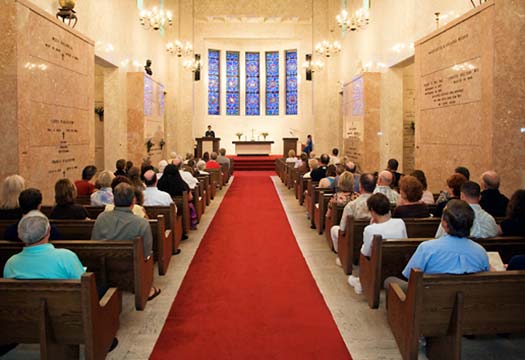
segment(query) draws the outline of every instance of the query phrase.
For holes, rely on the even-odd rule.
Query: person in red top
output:
[[[221,168],[221,165],[216,161],[218,156],[219,155],[215,152],[212,152],[210,156],[211,158],[206,164],[206,168],[209,169],[216,169]]]
[[[77,196],[88,196],[92,194],[95,190],[94,184],[93,184],[92,180],[98,169],[93,165],[88,165],[83,169],[82,174],[82,180],[75,181],[75,185],[77,189]]]

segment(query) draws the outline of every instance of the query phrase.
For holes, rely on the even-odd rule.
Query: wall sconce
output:
[[[313,75],[314,72],[322,70],[324,67],[324,63],[319,60],[315,60],[317,61],[312,60],[312,54],[306,54],[305,57],[305,61],[302,66],[305,69],[306,73],[306,80],[308,81],[312,81]]]
[[[184,60],[183,65],[185,69],[191,70],[194,74],[194,81],[199,81],[200,79],[201,59],[201,55],[199,54],[194,54],[194,58],[190,59]]]

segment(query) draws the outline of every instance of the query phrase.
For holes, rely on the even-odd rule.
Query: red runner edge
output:
[[[202,241],[190,266],[172,306],[150,358],[158,359],[351,359],[340,333],[308,268],[297,244],[273,184],[266,172],[257,176],[252,172],[251,176],[236,176]]]

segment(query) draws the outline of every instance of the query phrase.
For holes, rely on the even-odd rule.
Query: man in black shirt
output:
[[[213,130],[212,129],[211,125],[208,125],[208,129],[205,134],[205,137],[210,137],[214,138],[215,136],[215,134]]]
[[[325,153],[321,155],[320,160],[320,165],[318,168],[311,171],[311,177],[312,181],[319,181],[324,178],[326,177],[326,170],[330,160],[330,158],[328,154]]]
[[[487,171],[482,174],[481,179],[481,188],[483,189],[479,203],[482,208],[494,217],[504,217],[506,214],[507,205],[509,201],[509,199],[499,191],[500,179],[499,175],[494,171]]]

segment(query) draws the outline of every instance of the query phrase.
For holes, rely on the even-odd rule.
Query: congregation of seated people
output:
[[[147,160],[139,167],[124,159],[119,159],[115,164],[116,170],[98,170],[93,164],[83,168],[80,179],[73,181],[67,178],[59,179],[54,186],[54,205],[46,212],[49,218],[41,211],[43,195],[39,189],[26,187],[26,180],[19,175],[8,176],[3,180],[0,195],[0,220],[6,222],[5,230],[1,239],[25,243],[22,252],[11,257],[6,263],[2,274],[4,278],[25,279],[79,279],[85,271],[89,271],[81,262],[76,254],[69,250],[55,248],[50,241],[65,240],[52,221],[79,220],[91,220],[85,205],[104,208],[102,212],[96,217],[90,238],[94,240],[132,240],[140,236],[143,240],[143,251],[145,260],[152,256],[152,232],[145,206],[171,207],[176,197],[188,192],[192,229],[196,228],[196,215],[193,207],[191,190],[195,188],[199,182],[196,176],[209,175],[204,169],[220,167],[224,164],[230,165],[224,149],[221,149],[220,154],[212,153],[212,158],[208,162],[188,156],[183,163],[181,155],[173,154],[173,159],[160,161],[157,168]],[[152,285],[147,300],[152,300],[161,294],[161,288]],[[0,345],[0,355],[14,348],[17,344]],[[118,345],[116,337],[110,350]],[[174,249],[174,254],[178,254],[181,249]],[[183,234],[183,240],[189,237]]]
[[[340,232],[346,232],[347,217],[370,220],[370,225],[364,228],[361,254],[369,257],[373,235],[381,235],[385,238],[406,238],[408,234],[402,219],[441,217],[441,221],[434,236],[438,244],[442,237],[444,244],[450,236],[477,238],[490,238],[498,236],[525,236],[525,189],[516,190],[509,201],[499,190],[500,178],[495,171],[486,171],[481,176],[479,184],[470,180],[470,172],[465,166],[457,166],[445,182],[446,187],[443,191],[435,195],[427,189],[427,179],[423,170],[418,169],[407,175],[398,172],[398,162],[395,158],[388,160],[386,168],[374,174],[366,173],[359,174],[355,163],[346,157],[338,158],[338,149],[334,148],[330,156],[325,152],[318,158],[309,159],[306,164],[307,155],[303,152],[298,159],[292,149],[288,154],[287,163],[299,163],[303,166],[302,179],[316,181],[318,189],[327,189],[333,191],[325,216],[331,219],[334,205],[344,206],[340,222],[334,224],[329,230],[328,236],[332,241],[333,251],[337,252]],[[462,226],[468,226],[468,231],[453,231],[456,217],[473,217]],[[350,275],[348,281],[358,294],[362,292],[358,276]],[[525,262],[517,260],[525,258],[516,256],[513,262],[513,267]],[[466,206],[473,212],[464,216]],[[482,266],[474,270],[481,271],[486,268]],[[336,256],[336,263],[341,265],[340,259]],[[445,261],[442,272],[447,272]],[[455,215],[459,210],[463,215]],[[450,258],[449,263],[457,261]],[[305,196],[309,195],[305,189]],[[451,273],[458,272],[452,269]]]

